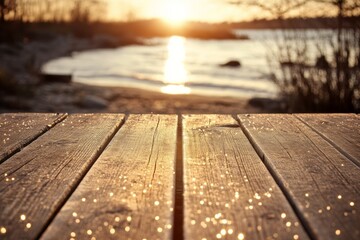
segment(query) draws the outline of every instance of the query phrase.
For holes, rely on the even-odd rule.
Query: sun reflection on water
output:
[[[186,51],[185,47],[186,39],[182,37],[176,36],[172,36],[169,40],[167,48],[168,48],[168,57],[165,63],[164,70],[164,80],[165,86],[161,88],[161,92],[168,94],[190,94],[191,90],[187,87],[185,85],[187,81],[188,77],[188,73],[185,67],[184,62],[186,55]]]

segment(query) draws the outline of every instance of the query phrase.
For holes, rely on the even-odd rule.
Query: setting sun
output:
[[[173,25],[180,25],[186,21],[188,20],[189,14],[190,8],[189,10],[188,2],[179,0],[176,0],[172,1],[165,1],[163,2],[163,6],[160,14],[162,19],[169,23]]]

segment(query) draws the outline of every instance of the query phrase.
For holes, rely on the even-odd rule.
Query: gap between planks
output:
[[[264,239],[276,237],[283,239],[297,238],[308,239],[307,235],[289,203],[249,141],[241,130],[237,121],[229,115],[222,116],[218,115],[185,115],[184,120],[184,185],[185,189],[184,204],[185,210],[184,217],[185,225],[184,232],[186,239],[199,239],[203,238],[210,239],[222,238],[229,239],[231,235],[240,239]],[[288,221],[294,222],[293,228],[289,228]],[[264,195],[263,200],[260,196]]]
[[[315,234],[312,230],[308,223],[305,220],[302,214],[300,209],[298,209],[298,208],[290,195],[287,190],[285,186],[274,170],[268,163],[265,158],[265,154],[261,152],[260,146],[258,146],[254,140],[237,115],[232,115],[232,116],[238,123],[242,131],[245,135],[254,149],[257,154],[264,164],[286,198],[298,219],[300,220],[301,224],[311,239],[317,239],[316,235]]]
[[[66,119],[68,115],[67,113],[58,113],[59,117],[57,118],[52,122],[46,125],[35,134],[34,135],[29,137],[29,139],[24,141],[25,142],[19,142],[17,146],[13,149],[11,149],[10,148],[9,153],[1,157],[0,155],[0,164],[4,162],[19,152],[24,148],[32,143],[51,129]],[[9,114],[1,114],[1,116],[5,116]]]
[[[9,182],[2,178],[0,185],[1,190],[0,206],[4,214],[0,216],[0,222],[7,230],[6,237],[10,239],[35,239],[41,232],[44,227],[52,218],[59,206],[61,206],[74,186],[81,178],[88,165],[95,161],[102,147],[107,141],[118,127],[123,119],[124,115],[109,115],[103,114],[96,116],[93,114],[83,114],[81,115],[70,115],[63,123],[58,125],[41,137],[18,154],[14,155],[12,158],[0,165],[0,175],[5,175],[12,176],[14,182]],[[25,215],[30,227],[22,228],[22,223],[16,220],[16,215]]]
[[[238,117],[250,138],[263,157],[264,162],[272,169],[297,209],[301,210],[302,218],[306,226],[315,239],[358,239],[359,233],[359,217],[356,213],[360,210],[357,204],[353,205],[359,198],[360,185],[359,170],[353,163],[319,135],[292,115],[276,115],[265,114],[261,115],[239,115]]]
[[[174,221],[173,236],[173,240],[180,240],[184,239],[184,181],[184,176],[183,172],[184,170],[183,147],[183,126],[182,115],[178,114],[177,137],[176,155],[175,170],[176,174],[175,177],[175,191],[174,216],[173,223]]]
[[[172,235],[174,196],[176,143],[177,123],[177,116],[137,115],[130,115],[126,123],[115,136],[109,145],[93,166],[43,235],[43,239],[52,239],[67,230],[69,235],[72,230],[77,238],[87,238],[90,230],[90,235],[107,239],[116,239],[120,236],[126,238],[141,239],[150,236],[146,239],[158,239],[157,236],[164,236],[159,239],[170,239]],[[73,217],[73,211],[83,220],[77,222]],[[106,221],[105,227],[99,228]],[[87,200],[95,198],[95,202]],[[153,182],[154,176],[156,181]]]
[[[99,148],[99,152],[98,153],[95,157],[93,162],[88,166],[81,176],[79,180],[76,184],[74,184],[71,190],[67,196],[64,200],[54,212],[53,215],[45,225],[39,234],[36,238],[36,239],[40,239],[43,234],[53,221],[57,215],[66,203],[73,193],[81,183],[84,178],[91,168],[95,163],[107,147],[114,137],[125,123],[129,116],[128,114],[125,114],[122,120],[119,125],[113,132],[104,144]]]
[[[358,160],[354,157],[352,156],[344,150],[337,144],[314,127],[299,116],[295,114],[294,116],[308,127],[316,133],[326,141],[338,151],[352,162],[358,167],[360,168],[360,160]]]

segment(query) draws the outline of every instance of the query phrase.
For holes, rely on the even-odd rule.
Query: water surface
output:
[[[128,46],[115,49],[94,50],[76,53],[71,57],[66,57],[54,60],[46,64],[43,68],[44,72],[55,74],[73,74],[73,81],[91,85],[129,87],[172,94],[193,94],[211,96],[236,97],[240,98],[247,97],[276,97],[278,91],[275,85],[270,80],[270,72],[267,57],[271,48],[275,48],[276,32],[270,31],[238,31],[238,34],[248,34],[251,40],[205,40],[187,39],[176,35],[169,38],[163,38],[147,39],[149,45],[141,46]],[[226,68],[218,66],[230,60],[239,60],[242,64],[241,68]]]

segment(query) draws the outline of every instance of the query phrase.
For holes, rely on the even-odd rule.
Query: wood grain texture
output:
[[[130,115],[125,124],[116,135],[108,147],[94,165],[79,186],[43,235],[41,239],[68,239],[76,235],[76,239],[88,239],[92,237],[100,239],[170,239],[173,225],[174,192],[174,171],[176,152],[177,116],[159,115]]]
[[[25,113],[17,114],[10,113],[12,114],[0,114],[0,163],[10,156],[19,151],[25,146],[55,125],[66,117],[66,114],[27,114]]]
[[[293,210],[283,194],[235,120],[230,116],[208,115],[190,115],[183,118],[184,136],[183,140],[184,154],[184,177],[185,191],[184,195],[185,217],[185,239],[309,239]]]
[[[121,124],[123,115],[86,115],[71,115],[65,120],[47,132],[21,151],[0,165],[0,227],[6,229],[6,234],[0,236],[8,239],[36,239],[46,226],[55,213],[62,205],[93,163]]]
[[[318,133],[323,137],[338,150],[346,156],[352,161],[360,168],[360,119],[354,114],[302,114],[297,116]]]
[[[360,169],[350,161],[319,135],[294,116],[288,115],[240,115],[239,117],[246,133],[267,165],[271,168],[286,194],[292,199],[293,204],[300,213],[304,223],[313,238],[318,239],[360,239]]]

